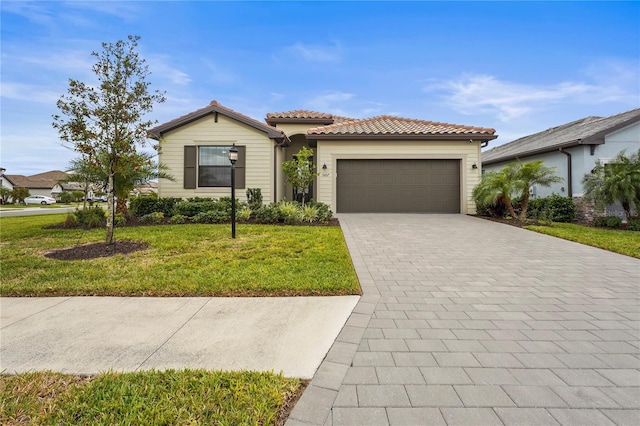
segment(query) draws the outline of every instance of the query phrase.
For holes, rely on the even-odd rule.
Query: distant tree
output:
[[[175,177],[167,173],[168,168],[166,165],[153,161],[154,154],[145,152],[133,154],[138,157],[133,162],[127,163],[132,166],[129,168],[125,167],[119,168],[118,172],[114,174],[114,187],[115,195],[117,199],[115,212],[129,216],[127,205],[127,200],[130,192],[137,186],[159,178],[175,181]],[[108,177],[102,168],[97,167],[83,157],[72,160],[69,170],[73,172],[75,177],[80,176],[95,186],[102,188],[106,187],[108,183]]]
[[[508,164],[501,170],[484,174],[480,183],[474,188],[473,196],[478,204],[490,204],[501,200],[505,205],[510,215],[521,220],[525,220],[530,197],[530,187],[533,185],[548,186],[552,183],[563,181],[555,173],[555,168],[545,167],[543,161],[539,160],[525,163],[517,161]],[[522,198],[520,215],[516,214],[512,202],[513,198]]]
[[[29,197],[31,195],[30,192],[27,188],[19,186],[15,186],[11,192],[11,198],[13,199],[14,203],[23,203],[25,198]]]
[[[7,187],[0,186],[0,197],[2,204],[6,204],[8,201],[8,199],[11,195],[12,190],[11,190]]]
[[[640,208],[640,150],[627,155],[625,149],[618,153],[611,163],[602,164],[598,161],[591,173],[585,174],[582,181],[585,193],[584,198],[588,201],[593,202],[598,210],[603,211],[606,205],[620,202],[625,212],[627,220],[632,218],[634,208]]]
[[[292,160],[283,162],[283,171],[287,179],[297,193],[302,194],[302,205],[304,206],[307,192],[309,187],[312,183],[314,178],[320,174],[314,171],[314,167],[311,158],[314,152],[306,147],[302,147],[302,149],[296,154]]]
[[[85,197],[85,191],[75,190],[71,192],[71,196],[72,195],[74,201],[78,202],[79,201]]]
[[[87,160],[91,166],[101,170],[102,174],[107,177],[108,210],[106,226],[106,243],[111,244],[114,240],[114,229],[115,207],[114,199],[116,175],[125,171],[142,167],[141,157],[136,149],[147,145],[147,131],[155,122],[143,118],[153,110],[154,104],[164,102],[164,94],[158,91],[150,93],[146,78],[150,73],[144,59],[139,58],[137,51],[139,36],[129,36],[128,40],[102,44],[102,52],[92,52],[97,61],[91,68],[98,80],[98,85],[89,84],[70,78],[68,92],[56,102],[61,115],[53,115],[53,127],[57,130],[62,141],[69,144]],[[158,150],[158,144],[153,144],[152,149]]]
[[[72,192],[65,191],[60,194],[60,202],[64,204],[69,204],[75,200],[77,201],[77,199],[73,196]]]

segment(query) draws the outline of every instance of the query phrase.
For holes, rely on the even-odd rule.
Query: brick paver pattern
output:
[[[287,423],[294,426],[304,424],[348,425],[363,424],[433,425],[598,424],[640,424],[640,260],[502,224],[462,215],[376,215],[354,214],[339,216],[363,290],[363,296]]]

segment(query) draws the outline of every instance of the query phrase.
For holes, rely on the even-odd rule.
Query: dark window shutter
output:
[[[246,152],[246,146],[236,146],[238,150],[238,160],[235,166],[236,171],[235,180],[235,185],[236,189],[243,189],[245,188]]]
[[[184,189],[196,189],[197,165],[197,146],[184,146]]]

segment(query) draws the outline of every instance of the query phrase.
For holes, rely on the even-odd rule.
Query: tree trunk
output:
[[[510,197],[504,195],[504,201],[508,211],[512,218],[516,219],[518,218],[512,205]]]
[[[522,221],[526,220],[526,215],[528,208],[529,201],[529,197],[530,197],[528,193],[525,193],[523,197],[522,202],[520,217],[519,219]]]
[[[626,215],[627,221],[631,220],[631,207],[630,202],[626,201],[624,201],[621,203]]]
[[[108,196],[107,203],[108,209],[106,225],[106,238],[105,240],[106,244],[114,244],[114,180],[114,174],[110,173],[108,177]]]
[[[126,197],[118,196],[118,198],[116,204],[116,214],[123,214],[125,218],[129,218],[129,214],[128,209],[126,202]]]

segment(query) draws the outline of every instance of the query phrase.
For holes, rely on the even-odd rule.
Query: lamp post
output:
[[[238,158],[238,150],[234,143],[229,151],[229,160],[231,164],[231,199],[232,197],[231,206],[231,214],[232,234],[232,238],[236,239],[236,221],[235,188],[235,164]]]

